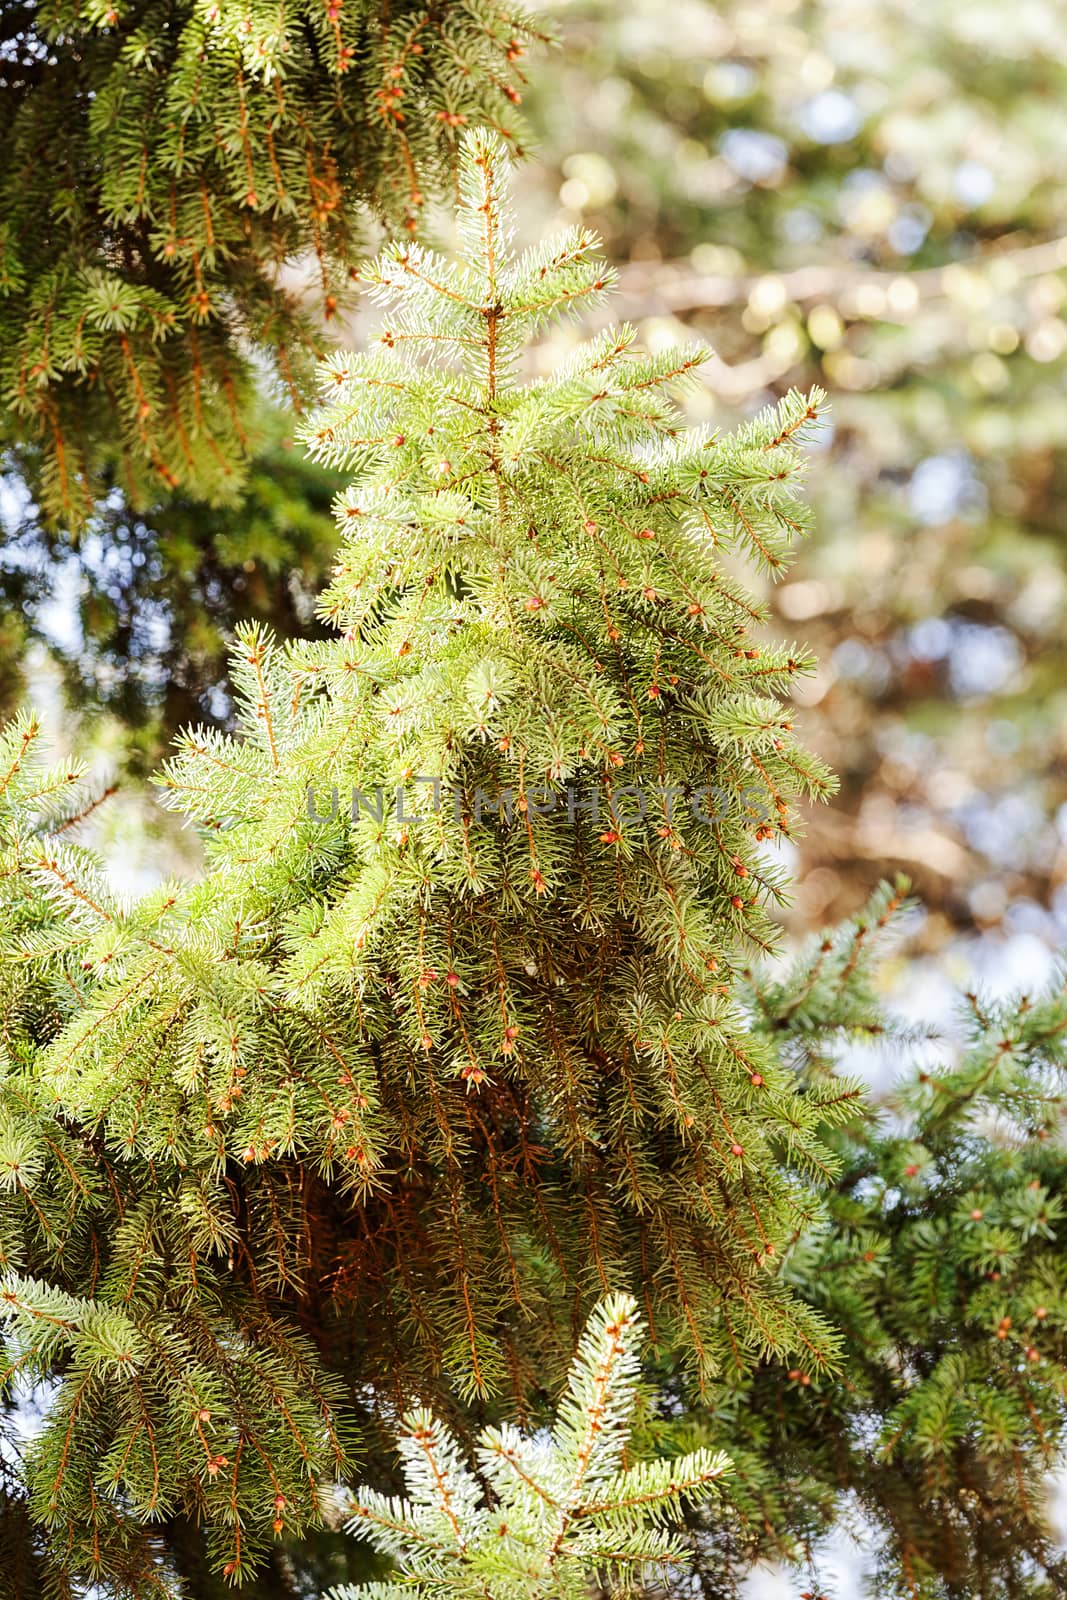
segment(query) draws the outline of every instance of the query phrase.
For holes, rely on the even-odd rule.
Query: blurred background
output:
[[[905,1005],[936,1021],[962,981],[1004,988],[1042,981],[1067,930],[1067,460],[1067,190],[1067,8],[1059,1],[893,0],[553,0],[542,6],[562,43],[532,66],[525,111],[535,137],[515,184],[523,240],[579,219],[599,230],[622,283],[607,316],[633,320],[651,347],[697,337],[715,348],[692,414],[726,427],[794,386],[824,385],[833,407],[809,474],[818,530],[772,598],[774,629],[813,646],[823,665],[799,696],[798,724],[842,779],[838,801],[814,814],[788,862],[797,882],[787,928],[797,934],[853,910],[883,874],[908,871],[926,907],[907,957]],[[229,718],[224,651],[235,620],[253,614],[286,634],[314,631],[313,603],[336,548],[329,503],[337,483],[304,461],[290,439],[291,419],[264,401],[259,450],[241,499],[220,509],[174,499],[135,515],[116,489],[78,542],[43,530],[16,476],[7,474],[0,506],[7,537],[0,567],[0,704],[6,712],[31,688],[61,740],[92,755],[105,801],[85,826],[131,889],[167,870],[196,871],[196,845],[155,808],[144,781],[178,725]],[[588,328],[572,327],[534,355],[546,366]]]

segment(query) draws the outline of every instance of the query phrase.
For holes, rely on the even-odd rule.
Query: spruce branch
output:
[[[679,1362],[702,1394],[784,1356],[817,1376],[837,1368],[841,1339],[781,1269],[793,1242],[818,1226],[842,1162],[832,1131],[857,1103],[854,1083],[807,1084],[774,1030],[755,1025],[746,973],[755,954],[773,948],[785,877],[764,846],[795,831],[798,800],[831,787],[778,698],[809,663],[754,634],[765,612],[744,590],[736,555],[777,575],[804,527],[803,450],[823,397],[789,397],[730,436],[686,428],[674,398],[704,355],[700,349],[643,355],[626,329],[578,347],[557,373],[523,384],[522,356],[535,329],[611,287],[588,232],[516,257],[509,237],[507,151],[496,136],[469,131],[460,143],[462,263],[403,239],[360,272],[384,311],[376,343],[322,363],[322,403],[302,424],[310,449],[354,474],[335,507],[345,543],[321,608],[336,637],[286,648],[249,626],[233,652],[238,731],[187,730],[159,780],[163,800],[201,830],[209,866],[202,879],[120,902],[89,852],[48,830],[70,816],[78,774],[47,774],[32,722],[6,735],[0,871],[3,1031],[3,1268],[21,1287],[10,1361],[58,1385],[40,1442],[23,1462],[29,1505],[70,1567],[120,1582],[143,1565],[155,1516],[199,1525],[219,1576],[244,1582],[276,1538],[299,1536],[319,1515],[318,1479],[344,1470],[344,1392],[373,1438],[408,1395],[490,1407],[508,1386],[524,1407],[560,1366],[571,1316],[620,1286],[641,1287],[658,1354]],[[594,1433],[564,1406],[557,1445],[572,1471],[556,1498],[575,1548],[611,1567],[668,1550],[653,1527],[642,1546],[603,1514],[602,1446],[625,1427],[611,1370],[588,1403],[602,1410]],[[51,1293],[82,1308],[63,1336],[26,1332]],[[616,1484],[625,1501],[654,1507],[663,1484],[655,1475]]]
[[[408,1497],[388,1497],[365,1489],[357,1493],[348,1529],[395,1562],[402,1576],[394,1583],[341,1587],[328,1600],[382,1600],[385,1595],[466,1596],[480,1600],[519,1600],[520,1596],[583,1600],[598,1580],[614,1593],[639,1591],[660,1569],[684,1565],[685,1545],[670,1529],[687,1509],[706,1502],[731,1469],[726,1455],[703,1448],[682,1456],[623,1467],[640,1378],[638,1342],[643,1331],[632,1298],[615,1295],[597,1305],[583,1333],[551,1435],[527,1437],[508,1424],[483,1430],[476,1450],[480,1475],[493,1489],[487,1503],[476,1475],[466,1466],[457,1442],[428,1411],[410,1413],[400,1443]]]
[[[522,10],[477,0],[426,8],[414,0],[396,0],[385,10],[371,0],[213,0],[180,0],[161,6],[142,0],[62,0],[12,7],[0,128],[7,157],[0,187],[0,377],[9,435],[48,519],[67,526],[84,524],[116,477],[135,503],[183,490],[216,503],[234,501],[250,446],[247,419],[258,381],[249,343],[298,411],[306,399],[311,353],[322,345],[322,330],[349,302],[361,220],[371,215],[413,234],[429,201],[453,189],[457,126],[484,121],[520,148],[521,56],[545,36]],[[303,307],[279,274],[280,263],[301,256],[310,262],[318,304]]]

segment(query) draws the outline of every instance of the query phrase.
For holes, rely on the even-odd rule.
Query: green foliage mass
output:
[[[1063,1592],[1067,1569],[1049,1514],[1050,1477],[1062,1464],[1067,1414],[1067,1295],[1062,1262],[1067,1172],[1063,1139],[1067,1058],[1067,989],[991,1000],[966,996],[967,1031],[955,1053],[904,1030],[887,1015],[876,991],[887,938],[899,937],[900,891],[885,888],[857,920],[815,938],[786,968],[754,970],[747,997],[756,1034],[774,1038],[801,1081],[826,1091],[849,1033],[912,1056],[881,1115],[866,1114],[829,1137],[840,1165],[829,1190],[826,1218],[795,1242],[784,1276],[843,1336],[842,1364],[832,1374],[764,1362],[726,1374],[710,1395],[697,1395],[666,1368],[660,1417],[650,1425],[656,1449],[687,1447],[704,1440],[726,1444],[733,1462],[726,1515],[713,1511],[693,1526],[701,1593],[734,1595],[757,1558],[793,1562],[820,1595],[818,1540],[835,1527],[852,1530],[867,1556],[873,1592],[887,1600],[962,1600],[973,1596],[1044,1600]]]
[[[300,254],[317,263],[327,317],[340,307],[356,247],[361,207],[414,229],[425,201],[450,189],[458,127],[468,121],[506,122],[519,96],[517,63],[531,34],[525,18],[478,0],[430,6],[399,0],[385,10],[367,0],[46,0],[4,6],[0,198],[0,389],[14,437],[36,448],[29,461],[46,515],[66,525],[82,522],[111,474],[134,503],[178,487],[201,498],[231,497],[247,442],[245,415],[254,387],[251,346],[298,399],[301,363],[322,337],[282,269]]]
[[[1067,1415],[1067,1300],[1062,1263],[1067,988],[995,1001],[966,996],[967,1033],[952,1057],[894,1023],[878,999],[879,974],[907,907],[900,887],[885,886],[856,921],[820,935],[786,965],[759,964],[746,979],[746,1000],[755,1037],[774,1041],[782,1062],[822,1093],[834,1080],[849,1035],[915,1056],[881,1118],[867,1113],[828,1137],[840,1162],[824,1217],[795,1241],[783,1269],[795,1290],[839,1327],[844,1341],[840,1367],[826,1372],[764,1360],[726,1368],[699,1392],[655,1344],[644,1364],[635,1446],[677,1476],[679,1452],[726,1445],[732,1462],[718,1498],[687,1512],[686,1567],[667,1581],[668,1592],[738,1596],[758,1559],[786,1562],[810,1595],[835,1592],[820,1575],[819,1539],[834,1528],[852,1530],[868,1556],[869,1583],[881,1600],[1053,1600],[1067,1581],[1063,1552],[1048,1517],[1051,1474],[1061,1467]]]

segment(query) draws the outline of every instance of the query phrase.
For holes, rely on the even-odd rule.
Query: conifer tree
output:
[[[793,1560],[804,1573],[808,1593],[824,1594],[813,1544],[840,1521],[855,1530],[870,1561],[873,1590],[881,1600],[1050,1600],[1067,1586],[1067,1563],[1049,1517],[1050,1485],[1067,1443],[1067,1283],[1063,1263],[1064,1208],[1067,1203],[1067,986],[990,1001],[972,992],[961,999],[966,1025],[960,1048],[948,1059],[888,1017],[878,995],[880,967],[906,908],[902,888],[886,886],[858,919],[814,938],[787,968],[756,967],[745,996],[756,1035],[776,1038],[782,1059],[823,1094],[848,1034],[886,1041],[925,1064],[906,1066],[881,1119],[868,1112],[829,1137],[841,1164],[830,1190],[827,1216],[798,1239],[785,1264],[785,1278],[843,1335],[842,1365],[830,1375],[766,1361],[724,1372],[709,1398],[666,1372],[658,1440],[726,1442],[730,1451],[729,1514],[703,1516],[693,1532],[701,1593],[736,1594],[755,1559]]]
[[[325,363],[326,405],[306,424],[315,452],[360,475],[337,505],[349,541],[322,608],[341,636],[284,650],[250,626],[234,656],[242,737],[191,730],[163,777],[165,799],[204,829],[211,865],[206,878],[121,905],[76,838],[75,771],[39,772],[32,720],[11,730],[0,763],[5,799],[5,1315],[14,1372],[47,1376],[60,1386],[26,1467],[31,1506],[60,1565],[138,1590],[170,1581],[174,1519],[205,1523],[216,1571],[242,1582],[276,1536],[298,1535],[315,1512],[315,1479],[347,1460],[338,1404],[374,1438],[383,1406],[460,1385],[473,1405],[510,1390],[522,1404],[570,1358],[573,1318],[615,1286],[638,1285],[657,1347],[680,1352],[705,1385],[723,1366],[789,1351],[819,1371],[835,1358],[834,1334],[777,1276],[784,1246],[813,1219],[833,1159],[820,1130],[849,1114],[854,1086],[798,1087],[770,1042],[754,1037],[733,995],[741,952],[768,948],[780,879],[759,844],[790,829],[797,791],[825,793],[827,776],[799,744],[775,694],[809,663],[753,636],[763,613],[732,572],[737,552],[779,573],[804,522],[798,445],[822,401],[793,396],[728,439],[685,430],[667,395],[702,355],[639,356],[625,328],[581,347],[555,377],[523,386],[514,373],[532,331],[610,283],[585,231],[511,259],[502,145],[476,133],[463,146],[460,265],[405,242],[360,274],[393,309],[374,351]]]
[[[727,1455],[704,1448],[679,1457],[629,1463],[625,1460],[638,1393],[640,1324],[634,1299],[619,1295],[600,1303],[582,1335],[553,1430],[529,1437],[510,1424],[486,1428],[479,1437],[475,1460],[468,1466],[459,1443],[430,1411],[417,1411],[406,1418],[400,1445],[407,1493],[404,1499],[365,1489],[356,1498],[348,1526],[400,1569],[397,1580],[336,1589],[328,1600],[399,1600],[406,1595],[478,1600],[585,1600],[593,1586],[615,1593],[643,1592],[652,1577],[685,1563],[686,1549],[668,1528],[686,1506],[706,1501],[729,1468]]]
[[[396,1],[386,8],[359,0],[18,0],[3,7],[0,115],[0,312],[2,405],[47,514],[65,525],[82,521],[111,476],[135,503],[178,487],[203,497],[232,497],[247,441],[247,411],[255,380],[249,346],[298,402],[307,350],[321,344],[321,311],[329,318],[342,304],[355,256],[362,206],[398,227],[416,228],[425,203],[450,189],[458,131],[469,120],[510,128],[531,28],[523,15],[482,0]],[[322,307],[308,316],[282,270],[298,256],[310,258],[321,288]]]

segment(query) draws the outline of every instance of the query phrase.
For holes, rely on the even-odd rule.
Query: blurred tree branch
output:
[[[965,260],[905,273],[838,265],[811,265],[780,274],[721,275],[695,272],[688,262],[631,262],[622,267],[616,304],[623,315],[631,318],[662,314],[684,315],[704,310],[746,304],[756,286],[773,277],[786,301],[800,304],[822,301],[836,302],[843,315],[855,315],[862,306],[865,290],[881,291],[885,303],[879,320],[907,320],[908,311],[894,311],[891,291],[896,284],[908,284],[919,301],[950,295],[953,279],[963,273],[1011,270],[1012,283],[1067,268],[1067,235],[1049,241],[1017,248],[985,251]]]

